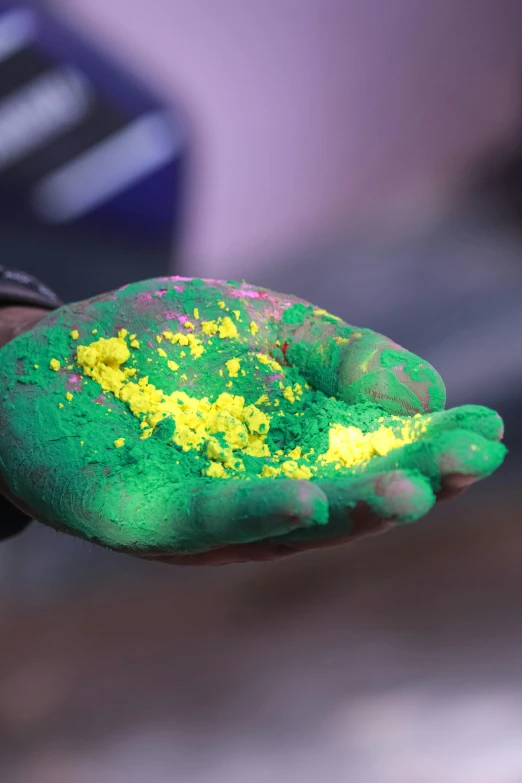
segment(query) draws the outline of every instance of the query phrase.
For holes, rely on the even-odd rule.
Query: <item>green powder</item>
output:
[[[366,473],[422,465],[434,488],[441,484],[434,450],[441,449],[452,429],[474,429],[481,439],[478,454],[466,452],[471,470],[487,476],[502,460],[503,446],[490,441],[499,425],[496,414],[473,406],[442,414],[445,392],[439,376],[428,364],[371,331],[353,327],[305,302],[239,283],[171,278],[131,285],[109,295],[61,309],[2,349],[0,424],[6,445],[0,449],[0,472],[10,491],[49,524],[119,548],[172,547],[181,551],[198,551],[217,542],[191,524],[190,496],[195,487],[221,485],[223,495],[222,510],[226,517],[229,488],[237,481],[273,485],[291,474],[280,467],[292,462],[296,478],[302,478],[302,471],[311,471],[311,482],[326,482]],[[269,430],[264,433],[244,427],[255,451],[261,441],[268,455],[236,450],[229,465],[209,455],[209,438],[193,444],[191,432],[180,435],[180,419],[154,413],[154,393],[179,394],[212,405],[226,393],[269,417]],[[396,446],[416,440],[398,451],[384,446],[380,455],[347,465],[340,461],[318,462],[318,457],[329,452],[333,426],[368,435],[385,429]],[[99,361],[99,354],[119,333],[130,356],[123,362]],[[227,452],[234,423],[212,433],[214,452]],[[94,344],[98,363],[78,363],[80,353]],[[420,429],[415,437],[405,439],[405,429],[413,421]],[[126,369],[127,393],[117,383]],[[254,528],[243,537],[247,542],[259,534]],[[94,379],[100,366],[105,374],[103,382]],[[131,403],[116,398],[132,391]],[[188,520],[172,530],[172,519]],[[323,509],[315,520],[328,520]],[[215,465],[225,466],[219,479]],[[353,448],[362,448],[360,435]]]

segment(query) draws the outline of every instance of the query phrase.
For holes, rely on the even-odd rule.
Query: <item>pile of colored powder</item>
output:
[[[269,354],[251,349],[251,343],[242,339],[237,327],[242,318],[239,312],[199,323],[199,312],[194,310],[194,321],[185,321],[181,331],[165,331],[145,338],[122,329],[115,335],[80,341],[80,333],[75,329],[68,337],[77,344],[73,362],[65,368],[55,357],[48,358],[48,368],[55,372],[73,371],[72,377],[80,381],[66,396],[66,405],[78,407],[85,422],[86,404],[93,402],[93,382],[101,392],[108,415],[123,407],[129,417],[111,444],[119,454],[141,442],[140,459],[146,459],[159,445],[163,450],[162,463],[186,467],[190,474],[216,478],[284,477],[306,479],[335,475],[335,471],[351,469],[419,438],[426,431],[427,417],[402,418],[385,414],[376,404],[368,403],[349,406],[312,388],[294,367],[281,364]],[[246,327],[250,336],[255,335],[260,328],[253,320]],[[86,428],[85,439],[93,436],[92,430]]]

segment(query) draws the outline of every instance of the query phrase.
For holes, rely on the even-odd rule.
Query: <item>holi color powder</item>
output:
[[[394,451],[456,425],[472,428],[484,409],[470,406],[442,414],[446,394],[439,376],[427,363],[367,329],[357,329],[311,304],[242,283],[171,278],[128,285],[120,291],[63,308],[45,319],[30,338],[24,335],[3,348],[3,399],[22,385],[25,392],[17,397],[16,413],[8,425],[12,446],[3,462],[4,475],[14,476],[21,459],[30,473],[51,460],[56,476],[63,476],[65,507],[69,497],[83,497],[89,488],[89,476],[106,476],[112,491],[97,504],[99,518],[117,518],[116,507],[132,496],[133,517],[149,507],[153,494],[168,497],[174,487],[187,487],[195,482],[274,481],[289,479],[316,481],[341,478],[357,472],[390,469]],[[35,491],[31,506],[45,508],[46,519],[78,519],[78,509],[56,511],[56,501]],[[33,489],[22,476],[12,481],[15,490],[27,498]],[[485,452],[492,469],[499,463],[499,455]],[[118,489],[121,476],[125,476],[125,489]],[[128,536],[136,536],[136,525]]]

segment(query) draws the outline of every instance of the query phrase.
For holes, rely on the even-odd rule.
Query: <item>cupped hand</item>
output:
[[[445,391],[441,378],[430,365],[378,333],[352,326],[302,300],[240,283],[172,277],[132,284],[112,293],[65,307],[49,315],[0,350],[0,484],[3,491],[20,509],[55,528],[130,554],[181,563],[221,563],[272,558],[311,548],[329,546],[423,517],[438,498],[451,497],[498,468],[504,456],[502,420],[495,412],[475,405],[444,411]]]

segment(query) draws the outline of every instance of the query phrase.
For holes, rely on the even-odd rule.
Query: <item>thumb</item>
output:
[[[369,401],[375,402],[391,414],[399,415],[403,414],[427,413],[444,409],[446,393],[444,384],[439,374],[429,363],[383,336],[370,330],[364,330],[359,338],[346,346],[339,367],[337,395],[348,404]]]

